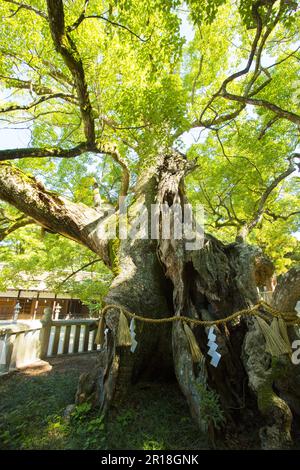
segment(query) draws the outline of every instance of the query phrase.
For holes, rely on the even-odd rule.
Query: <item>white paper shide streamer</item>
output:
[[[137,342],[135,338],[136,337],[135,328],[135,320],[136,319],[132,318],[130,324],[130,333],[132,342],[131,347],[130,349],[132,353],[134,353],[138,343]]]
[[[221,358],[221,353],[217,352],[218,346],[216,342],[216,336],[214,332],[214,328],[215,327],[211,326],[208,333],[208,348],[209,346],[208,355],[212,358],[210,362],[210,364],[214,366],[215,367],[217,367]]]

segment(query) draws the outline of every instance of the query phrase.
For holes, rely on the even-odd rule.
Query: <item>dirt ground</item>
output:
[[[48,374],[55,370],[55,371],[60,373],[67,372],[71,369],[78,371],[78,375],[91,369],[92,369],[96,361],[96,353],[89,353],[87,354],[61,356],[50,358],[48,362],[44,361],[40,361],[36,363],[31,366],[28,366],[18,371],[13,372],[13,374],[18,374],[24,376],[38,376]]]
[[[203,436],[191,418],[186,401],[175,382],[138,383],[128,391],[128,398],[121,409],[114,411],[104,427],[98,413],[83,407],[77,410],[70,423],[65,423],[65,408],[73,403],[80,374],[93,368],[96,360],[96,353],[69,356],[63,356],[40,362],[0,378],[0,449],[97,449],[190,450],[211,448],[212,443],[207,441],[207,436]],[[236,420],[234,426],[228,421],[216,436],[215,449],[259,449],[258,426],[254,416],[249,416],[248,427]],[[295,432],[296,440],[300,437]]]

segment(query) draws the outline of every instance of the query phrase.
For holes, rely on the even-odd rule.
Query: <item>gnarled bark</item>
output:
[[[287,273],[280,278],[277,284],[272,297],[272,305],[276,308],[281,310],[284,312],[291,312],[295,310],[296,303],[300,300],[300,267],[295,267],[290,269]]]
[[[282,448],[290,445],[292,440],[291,435],[293,414],[300,415],[300,365],[293,364],[290,357],[271,358],[270,354],[266,353],[263,335],[257,324],[253,320],[248,322],[248,332],[245,338],[244,349],[244,363],[249,376],[249,386],[257,394],[259,409],[266,418],[266,424],[261,430],[260,434],[263,448]],[[277,309],[283,312],[292,312],[297,302],[300,298],[300,269],[292,268],[288,273],[281,277],[272,296],[272,305]],[[298,328],[289,327],[288,331],[291,342],[298,337]]]
[[[254,304],[258,301],[257,292],[257,282],[267,271],[271,275],[273,271],[259,249],[240,243],[225,245],[209,235],[205,235],[203,248],[190,251],[186,249],[185,240],[164,239],[161,229],[158,240],[123,240],[119,248],[119,273],[107,298],[107,303],[116,303],[140,315],[156,318],[173,314],[213,320],[221,318],[233,312]],[[292,417],[288,403],[274,392],[273,387],[282,376],[282,367],[271,365],[270,356],[266,353],[264,339],[254,319],[240,319],[231,324],[216,327],[217,341],[222,358],[217,368],[212,367],[207,356],[207,332],[201,327],[194,327],[193,331],[205,358],[205,364],[194,364],[187,339],[181,322],[175,322],[172,326],[172,345],[175,374],[190,407],[191,413],[202,430],[207,430],[208,420],[202,411],[203,389],[199,384],[217,390],[220,396],[222,407],[228,419],[239,421],[248,415],[248,408],[258,413],[253,397],[258,395],[258,406],[266,423],[260,433],[263,447],[283,447],[289,444]],[[167,323],[165,327],[138,323],[136,336],[139,345],[134,354],[127,348],[118,348],[115,343],[116,330],[118,322],[118,312],[111,311],[107,321],[110,332],[107,342],[99,356],[103,362],[98,371],[98,393],[102,409],[107,410],[110,405],[120,405],[131,383],[148,369],[157,372],[164,363],[164,374],[171,366],[169,346],[171,341]],[[154,175],[147,174],[139,184],[135,202],[130,209],[131,218],[135,215],[137,206],[143,201],[148,206],[154,201],[172,208],[173,203],[185,204],[186,199],[182,180],[189,165],[184,156],[173,151],[161,158]],[[166,278],[173,284],[171,290]]]
[[[293,413],[299,420],[300,412],[300,365],[295,363],[289,358],[284,358],[286,359],[281,361],[282,365],[282,374],[277,374],[274,381],[274,385],[279,395],[288,405]],[[295,312],[296,316],[295,306],[300,299],[300,267],[293,267],[285,274],[280,277],[272,297],[272,305],[279,310],[283,312]],[[299,340],[300,336],[299,327],[295,327],[289,326],[288,332],[291,343],[295,340]]]
[[[86,389],[86,382],[91,383],[90,376],[80,384],[77,394],[77,401],[97,397],[101,410],[105,412],[110,407],[119,406],[126,398],[129,385],[141,376],[155,377],[164,376],[172,373],[172,358],[170,324],[156,326],[136,322],[136,336],[138,344],[134,354],[130,352],[129,347],[121,347],[116,345],[116,334],[118,325],[119,311],[110,309],[106,315],[106,320],[109,331],[105,344],[99,354],[97,371],[91,372],[94,379],[94,387]],[[120,240],[118,247],[111,251],[111,264],[115,266],[117,273],[110,290],[105,300],[107,304],[117,304],[142,316],[155,318],[173,315],[172,298],[172,293],[164,275],[162,267],[157,256],[157,246],[155,240],[133,239]],[[128,216],[131,220],[138,215],[142,203],[149,211],[155,198],[156,184],[155,167],[145,172],[137,185],[134,203],[130,206]]]
[[[184,315],[193,318],[216,320],[257,302],[257,285],[262,276],[273,272],[267,261],[265,270],[262,253],[259,249],[238,242],[225,245],[212,236],[205,234],[202,247],[192,250],[187,249],[186,240],[174,237],[176,218],[171,217],[171,238],[165,238],[160,224],[157,239],[151,240],[140,235],[122,240],[102,240],[101,226],[108,220],[95,210],[81,204],[75,204],[46,190],[40,183],[7,164],[0,164],[0,197],[32,217],[37,223],[86,245],[104,259],[108,266],[113,268],[116,275],[106,300],[107,304],[116,304],[140,315],[152,318]],[[289,443],[291,423],[290,396],[295,397],[295,381],[284,396],[283,389],[288,368],[280,363],[273,364],[264,349],[264,340],[254,319],[239,319],[232,323],[219,326],[216,330],[218,349],[222,357],[217,369],[213,367],[207,354],[207,331],[202,327],[193,327],[193,331],[205,360],[200,365],[193,363],[188,341],[181,321],[156,325],[136,322],[137,348],[133,354],[128,347],[118,346],[116,342],[119,312],[110,309],[106,316],[108,330],[105,343],[99,354],[98,364],[93,373],[82,376],[77,393],[77,402],[89,400],[106,412],[110,407],[119,406],[126,399],[129,385],[143,376],[165,376],[175,371],[178,382],[188,402],[192,414],[201,429],[206,430],[209,425],[209,419],[202,410],[203,391],[210,387],[219,393],[222,407],[229,422],[246,419],[249,409],[258,413],[253,397],[258,396],[258,406],[265,421],[261,436],[264,447],[283,447]],[[158,158],[154,166],[144,171],[136,187],[134,202],[129,207],[129,220],[133,221],[140,212],[142,203],[150,212],[151,204],[156,202],[169,209],[173,215],[174,203],[182,207],[187,202],[183,183],[185,174],[189,169],[189,163],[184,155],[174,150]]]

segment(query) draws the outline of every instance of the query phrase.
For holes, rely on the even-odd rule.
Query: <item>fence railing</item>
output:
[[[32,364],[40,359],[52,358],[61,355],[78,354],[94,352],[100,347],[95,344],[95,339],[97,328],[97,319],[91,319],[51,320],[46,318],[41,321],[41,326],[14,331],[10,328],[0,331],[0,375],[19,368]]]
[[[30,329],[14,331],[9,329],[0,334],[0,374],[2,374],[18,368],[18,367],[22,367],[34,362],[39,359],[40,343],[40,328],[28,328]]]
[[[96,320],[92,319],[81,320],[55,320],[43,325],[41,332],[41,358],[53,357],[58,355],[67,354],[73,354],[91,352],[97,350],[97,345],[95,344],[96,326]]]

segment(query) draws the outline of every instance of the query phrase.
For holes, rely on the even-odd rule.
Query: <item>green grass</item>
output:
[[[16,374],[0,381],[0,449],[142,449],[146,450],[173,449],[179,450],[207,448],[207,444],[190,417],[186,403],[175,384],[164,384],[138,385],[131,390],[126,404],[105,423],[101,417],[87,405],[81,405],[74,410],[69,419],[64,418],[64,410],[74,399],[79,373],[76,369],[71,368],[62,372],[52,371],[46,374],[31,377],[21,374]]]
[[[171,450],[173,449],[178,450],[207,448],[207,444],[205,438],[199,434],[199,430],[190,417],[189,411],[185,401],[175,384],[151,384],[151,386],[137,386],[131,391],[129,404],[123,411],[115,416],[108,425],[107,430],[110,449],[116,449]]]
[[[66,405],[73,402],[78,376],[75,371],[71,371],[66,374],[58,373],[52,373],[48,375],[29,377],[17,374],[0,382],[0,449],[32,449],[36,448],[43,449],[57,448],[58,449],[63,448],[64,442],[64,436],[59,433],[53,428],[52,423],[56,418],[61,416]]]

